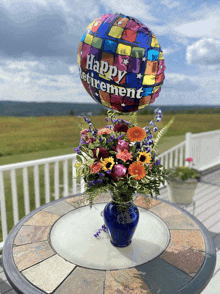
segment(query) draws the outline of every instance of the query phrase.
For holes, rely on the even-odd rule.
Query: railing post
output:
[[[185,146],[185,159],[189,157],[191,157],[191,152],[192,148],[191,143],[191,137],[192,133],[190,132],[186,132],[185,135],[185,143],[186,141]],[[187,162],[184,162],[184,166],[186,163]]]

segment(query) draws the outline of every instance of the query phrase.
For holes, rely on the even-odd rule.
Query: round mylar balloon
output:
[[[164,80],[164,73],[165,67],[163,54],[160,46],[154,34],[145,26],[141,22],[134,18],[116,13],[104,15],[89,25],[87,32],[83,35],[78,48],[77,61],[79,65],[80,77],[84,86],[87,91],[95,101],[109,108],[122,112],[130,112],[137,111],[144,108],[149,104],[154,102],[156,97],[158,97]]]

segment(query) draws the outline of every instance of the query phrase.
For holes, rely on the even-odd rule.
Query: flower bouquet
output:
[[[171,122],[159,132],[154,143],[152,134],[151,127],[155,133],[159,130],[154,123],[162,121],[162,110],[156,109],[154,115],[154,119],[150,122],[149,127],[141,128],[137,126],[135,113],[130,114],[131,122],[121,119],[117,119],[112,111],[108,111],[106,121],[112,123],[101,129],[96,128],[89,118],[84,118],[89,127],[81,131],[81,138],[79,146],[74,149],[77,153],[75,166],[77,170],[76,176],[82,176],[85,182],[85,193],[89,195],[88,199],[91,208],[95,198],[100,193],[107,192],[111,192],[115,201],[121,203],[125,203],[133,200],[133,196],[135,192],[143,194],[150,194],[152,198],[154,193],[159,196],[159,187],[162,182],[163,184],[166,171],[156,158],[157,143],[162,134],[169,126]]]

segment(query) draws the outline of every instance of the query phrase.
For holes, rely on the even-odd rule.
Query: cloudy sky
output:
[[[27,101],[79,102],[94,103],[93,99],[88,95],[80,80],[76,55],[79,42],[90,23],[104,14],[117,12],[136,18],[145,24],[156,36],[164,54],[166,68],[165,73],[165,80],[159,96],[153,105],[220,105],[220,2],[212,0],[156,0],[152,1],[140,0],[84,0],[28,0],[24,1],[14,0],[0,0],[0,100]]]

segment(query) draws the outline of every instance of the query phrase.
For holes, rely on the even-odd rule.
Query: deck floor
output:
[[[195,205],[195,210],[193,209],[193,205],[188,206],[183,208],[192,214],[208,229],[209,233],[215,244],[217,257],[215,270],[212,278],[207,287],[203,290],[202,294],[220,294],[220,229],[220,169],[217,170],[202,176],[201,180],[198,184],[193,198]],[[0,254],[0,294],[17,294],[11,287],[3,271],[2,262],[2,257]],[[165,187],[160,190],[160,194],[159,198],[169,201],[169,197],[167,188]]]

